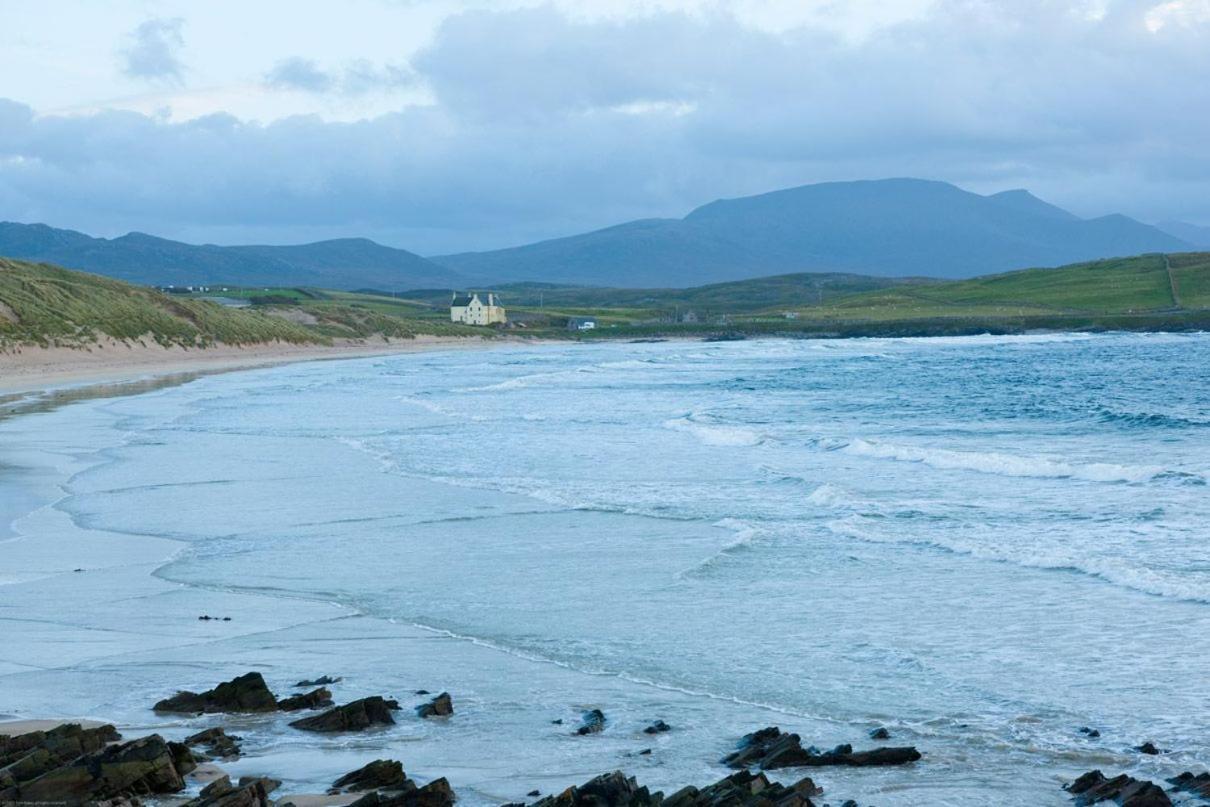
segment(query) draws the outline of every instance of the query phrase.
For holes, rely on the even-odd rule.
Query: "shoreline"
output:
[[[47,530],[47,537],[66,550],[60,571],[63,580],[91,587],[93,576],[111,575],[123,598],[146,598],[186,621],[172,626],[174,637],[202,647],[214,644],[213,671],[191,670],[189,643],[173,648],[151,641],[145,650],[123,650],[112,658],[128,655],[183,667],[173,686],[204,689],[251,669],[265,671],[277,689],[296,678],[330,672],[350,677],[337,696],[338,704],[370,694],[406,694],[403,684],[450,690],[458,701],[459,720],[490,722],[510,717],[511,700],[488,688],[487,678],[532,676],[547,683],[542,688],[550,717],[564,717],[567,704],[602,705],[613,720],[627,697],[644,719],[664,713],[676,724],[677,743],[692,740],[688,732],[706,732],[702,726],[687,726],[696,707],[692,693],[648,693],[627,685],[613,687],[608,676],[591,682],[583,671],[534,671],[533,659],[520,659],[506,650],[490,648],[472,637],[432,636],[432,629],[398,623],[346,605],[340,614],[330,601],[233,588],[219,590],[163,573],[177,553],[159,554],[179,542],[174,538],[106,532],[93,526],[77,536],[110,539],[130,548],[123,558],[104,558],[113,566],[88,568],[83,576],[70,575],[72,565],[88,566],[86,555],[97,547],[79,547]],[[283,776],[290,782],[284,792],[312,793],[319,777],[333,778],[376,756],[399,756],[421,780],[450,774],[471,805],[514,801],[539,785],[546,792],[588,780],[591,775],[619,767],[654,787],[672,788],[655,764],[671,750],[643,736],[603,735],[556,761],[549,771],[528,774],[505,754],[494,766],[475,758],[489,748],[476,748],[472,737],[468,753],[457,749],[451,757],[442,734],[463,730],[454,723],[433,729],[408,717],[389,735],[369,735],[361,750],[329,749],[323,739],[286,746],[279,734],[251,743],[253,753],[232,767],[232,774]],[[677,783],[703,785],[723,775],[711,766],[730,740],[770,722],[799,728],[814,721],[801,714],[776,714],[747,703],[730,712],[727,719],[710,725],[706,744],[714,756],[700,755],[701,770]],[[93,715],[113,715],[115,724],[131,737],[156,731],[173,740],[210,724],[208,719],[166,722],[156,717],[98,707]],[[929,766],[878,774],[889,791],[913,789],[918,779],[942,779],[954,761],[930,750]],[[834,794],[853,792],[847,771],[826,770],[815,777]],[[141,673],[132,674],[130,685],[147,702],[170,694]],[[266,655],[235,644],[259,634],[293,648]],[[837,726],[802,734],[822,742],[859,741]],[[241,720],[229,728],[236,733],[269,734],[268,720],[257,719],[251,727]],[[234,613],[236,623],[222,624],[189,622],[201,613]],[[1125,757],[1102,756],[1084,761],[1102,765],[1112,774],[1127,766]],[[544,720],[527,722],[528,741],[545,744]],[[367,676],[387,659],[395,667],[408,666],[407,674]],[[93,701],[64,694],[65,713]],[[652,743],[656,749],[655,759],[633,755]],[[496,726],[501,744],[519,739]],[[340,753],[335,762],[321,762],[317,756]],[[306,613],[301,620],[287,614],[296,608]],[[566,731],[546,729],[561,742]],[[303,757],[309,773],[298,775]],[[301,653],[310,643],[312,659]],[[478,664],[485,668],[481,674],[470,669]],[[297,789],[303,780],[312,790]],[[120,564],[131,574],[118,574]]]
[[[110,339],[82,348],[21,346],[0,354],[0,401],[69,387],[126,383],[173,375],[201,375],[274,366],[303,361],[359,358],[449,349],[477,349],[510,342],[485,338],[421,336],[412,339],[351,341],[331,345],[275,343],[246,346],[222,345],[206,348],[186,349],[179,347],[148,346]]]

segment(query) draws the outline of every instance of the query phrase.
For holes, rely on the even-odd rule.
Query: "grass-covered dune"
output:
[[[86,346],[108,337],[115,340],[159,344],[163,346],[204,347],[216,344],[247,345],[273,342],[329,344],[336,340],[374,337],[410,338],[419,334],[458,335],[469,331],[446,323],[400,317],[353,305],[319,303],[286,307],[229,308],[209,300],[180,295],[166,295],[152,289],[58,267],[0,258],[0,345]]]

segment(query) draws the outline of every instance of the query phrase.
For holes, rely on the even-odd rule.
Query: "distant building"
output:
[[[699,322],[697,314],[694,311],[690,310],[682,314],[679,321],[686,324],[693,324]]]
[[[567,329],[580,331],[591,330],[597,328],[597,322],[594,318],[576,317],[568,317]]]
[[[507,322],[505,309],[499,305],[497,297],[494,293],[485,293],[482,298],[478,293],[459,294],[455,293],[452,300],[450,310],[451,321],[457,323],[486,326],[491,324]]]

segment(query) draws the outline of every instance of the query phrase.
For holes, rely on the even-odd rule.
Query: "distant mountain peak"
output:
[[[485,281],[539,281],[608,286],[655,286],[684,287],[793,272],[844,272],[883,276],[963,277],[1029,267],[1059,265],[1100,258],[1188,248],[1188,244],[1160,230],[1121,215],[1086,221],[1019,188],[984,196],[943,181],[898,177],[805,185],[744,197],[716,200],[691,210],[683,219],[655,220],[640,227],[636,222],[506,250],[435,257],[435,261]]]

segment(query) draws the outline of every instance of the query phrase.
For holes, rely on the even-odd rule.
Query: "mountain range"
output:
[[[499,250],[426,257],[364,239],[340,239],[293,246],[238,246],[192,245],[135,232],[111,240],[37,224],[0,223],[0,255],[57,264],[142,284],[164,285],[217,284],[396,290],[480,286],[522,281],[614,287],[684,287],[795,272],[836,272],[888,277],[962,278],[1025,267],[1058,265],[1106,257],[1187,250],[1210,237],[1210,229],[1175,222],[1161,229],[1118,214],[1085,220],[1019,189],[984,196],[944,183],[912,178],[816,184],[705,204],[679,219],[644,219],[582,234]]]
[[[405,250],[389,247],[361,238],[338,239],[291,246],[240,246],[192,245],[135,232],[114,239],[96,238],[72,230],[56,229],[43,224],[0,223],[0,256],[49,263],[146,285],[176,285],[309,286],[338,289],[373,288],[396,290],[420,287],[453,287],[465,284],[458,273]]]
[[[580,235],[495,251],[436,256],[433,260],[471,277],[620,286],[662,285],[680,287],[791,272],[844,272],[880,276],[917,276],[961,278],[1026,267],[1051,266],[1098,258],[1190,249],[1186,241],[1120,214],[1084,220],[1021,189],[983,196],[940,182],[912,178],[817,184],[706,204],[680,219],[652,219],[631,222]]]

